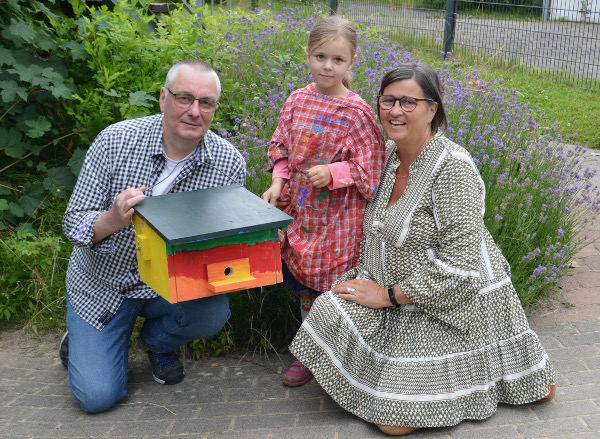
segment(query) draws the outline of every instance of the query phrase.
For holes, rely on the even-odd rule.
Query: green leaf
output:
[[[71,100],[74,89],[71,88],[70,84],[64,83],[65,82],[58,84],[54,84],[54,86],[50,88],[50,91],[56,99],[62,99]]]
[[[120,94],[116,91],[113,89],[111,89],[107,91],[106,90],[103,92],[104,94],[112,97],[120,97]]]
[[[69,41],[64,44],[64,47],[70,51],[71,55],[71,56],[74,60],[78,60],[82,58],[85,53],[85,44],[81,43],[78,43],[74,41]]]
[[[49,38],[43,38],[38,40],[38,45],[39,49],[40,49],[47,52],[52,52],[56,51],[57,46],[53,40]]]
[[[7,80],[3,81],[0,81],[0,96],[4,102],[9,103],[15,100],[17,96],[26,101],[28,96],[27,91],[24,87],[19,86],[17,82],[13,80]]]
[[[27,222],[28,223],[21,223],[16,229],[16,231],[20,233],[24,236],[30,235],[36,237],[38,236],[38,232],[34,229],[32,224]]]
[[[19,199],[19,203],[20,205],[28,216],[32,215],[36,210],[47,207],[49,204],[46,200],[45,192],[43,187],[41,183],[26,183],[23,188],[22,195]]]
[[[25,153],[26,149],[25,145],[21,141],[23,135],[20,130],[12,126],[7,132],[5,128],[0,127],[0,139],[4,139],[4,145],[0,144],[0,152],[3,148],[6,155],[13,158],[21,158]]]
[[[19,38],[31,44],[36,38],[37,34],[35,30],[31,24],[25,22],[18,19],[12,19],[9,27],[8,28],[9,32],[17,38]]]
[[[72,157],[68,160],[68,165],[71,169],[72,173],[77,176],[80,172],[82,166],[86,155],[86,151],[81,148],[76,148],[73,152]]]
[[[68,0],[71,6],[76,17],[79,17],[86,9],[86,5],[85,3],[80,1],[81,0]]]
[[[73,176],[69,167],[48,168],[48,175],[44,180],[43,184],[45,188],[59,198],[66,198],[67,192],[73,189],[77,179]]]
[[[27,120],[23,123],[30,128],[27,133],[28,136],[32,138],[38,138],[44,135],[46,132],[51,130],[51,124],[46,118],[42,116],[38,116],[37,120]]]
[[[25,213],[23,208],[17,203],[12,201],[9,205],[9,211],[15,216],[20,218],[24,216]]]
[[[13,55],[13,51],[10,50],[3,46],[0,46],[0,66],[4,65],[4,64],[8,65],[12,65],[15,63],[15,59]]]
[[[9,205],[6,199],[0,199],[0,211],[5,211],[9,209]]]
[[[41,67],[34,64],[31,64],[27,66],[22,66],[18,68],[7,69],[7,72],[18,75],[21,81],[30,83],[34,85],[38,85],[38,79],[41,75],[43,69]]]
[[[139,91],[132,93],[130,93],[129,98],[129,104],[132,105],[146,107],[151,107],[149,101],[157,102],[157,99],[150,95],[144,91]]]

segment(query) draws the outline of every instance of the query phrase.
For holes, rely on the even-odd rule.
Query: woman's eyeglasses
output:
[[[406,112],[412,112],[416,108],[419,101],[426,101],[431,103],[435,102],[429,98],[416,98],[405,96],[399,98],[389,95],[378,95],[378,103],[380,108],[385,110],[389,110],[393,108],[396,102],[399,101],[401,109]]]
[[[195,98],[187,94],[179,94],[173,93],[170,89],[166,88],[171,95],[173,95],[175,102],[175,104],[181,108],[187,109],[191,107],[193,103],[197,100],[199,104],[199,109],[203,112],[212,112],[216,110],[219,104],[210,99],[202,98]]]

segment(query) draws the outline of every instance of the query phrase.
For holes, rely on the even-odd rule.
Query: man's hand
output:
[[[311,168],[307,171],[307,175],[311,183],[317,188],[322,188],[328,185],[332,180],[331,173],[327,165],[318,165]]]
[[[140,187],[138,188],[129,188],[120,193],[116,198],[111,209],[99,215],[94,226],[94,236],[93,241],[95,244],[115,232],[131,225],[131,218],[134,213],[133,207],[138,203],[145,198],[144,192],[146,187]]]

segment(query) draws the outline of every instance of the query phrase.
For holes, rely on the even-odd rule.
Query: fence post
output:
[[[199,9],[198,10],[197,19],[195,23],[198,28],[202,28],[203,11],[202,8],[204,7],[205,1],[203,0],[196,0],[195,8]]]
[[[543,10],[542,19],[543,21],[547,21],[549,20],[550,4],[550,0],[543,0]]]
[[[331,15],[335,15],[337,12],[337,0],[330,0],[329,4],[330,14]]]
[[[446,13],[444,29],[443,46],[443,50],[444,54],[450,52],[452,44],[453,44],[455,27],[456,23],[457,5],[457,0],[447,0],[446,7]]]

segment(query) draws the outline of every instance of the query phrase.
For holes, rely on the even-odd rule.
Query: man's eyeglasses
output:
[[[382,109],[387,110],[392,109],[397,101],[399,101],[401,109],[406,112],[412,112],[416,108],[419,101],[426,101],[431,103],[435,102],[429,98],[416,98],[405,96],[399,98],[389,95],[377,95],[379,107]]]
[[[213,112],[218,108],[218,103],[210,99],[204,98],[195,98],[187,94],[178,94],[174,93],[168,88],[166,88],[169,93],[174,96],[175,104],[181,108],[187,109],[191,107],[193,103],[197,100],[199,104],[199,109],[203,112]]]

